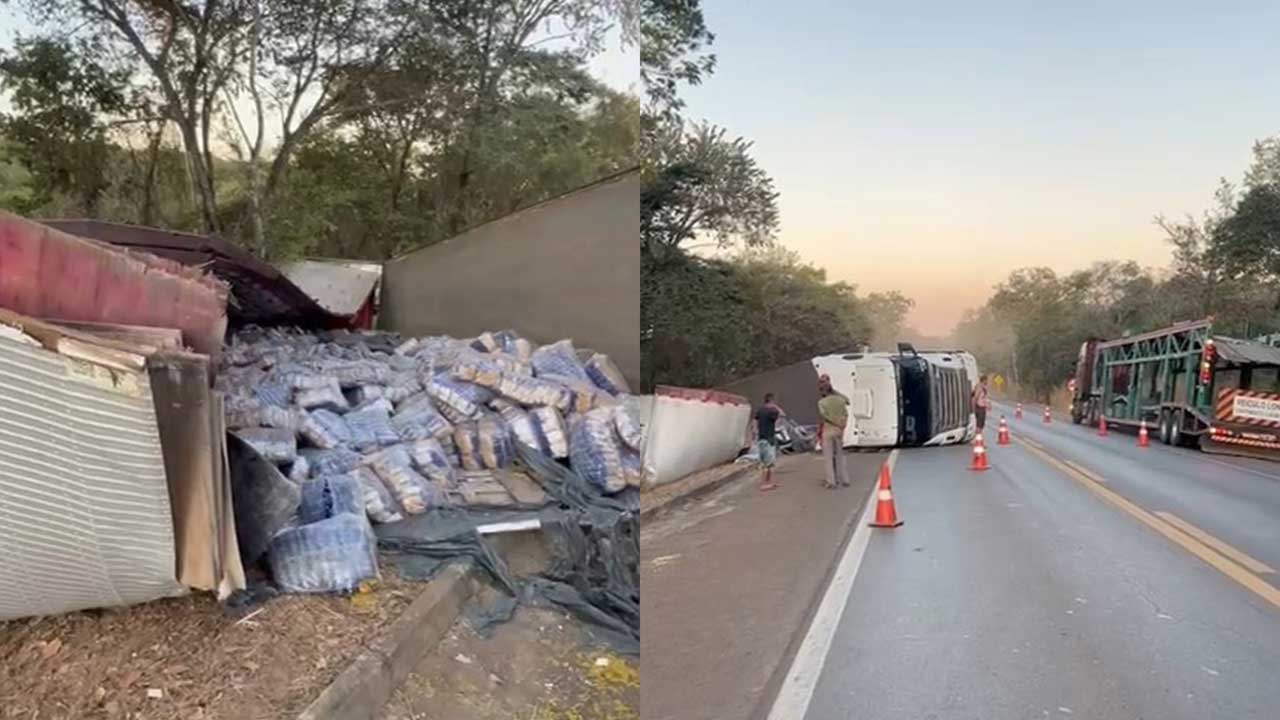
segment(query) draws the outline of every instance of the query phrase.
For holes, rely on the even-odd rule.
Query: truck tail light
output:
[[[1200,383],[1208,385],[1211,379],[1213,365],[1216,358],[1216,349],[1213,339],[1208,339],[1205,343],[1200,370]]]

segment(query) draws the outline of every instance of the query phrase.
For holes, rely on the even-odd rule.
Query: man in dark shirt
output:
[[[764,404],[756,410],[754,418],[756,429],[756,446],[764,472],[760,488],[763,491],[775,489],[779,486],[774,482],[772,470],[776,460],[776,424],[779,417],[785,414],[774,402],[774,397],[772,393],[766,393],[764,397]]]

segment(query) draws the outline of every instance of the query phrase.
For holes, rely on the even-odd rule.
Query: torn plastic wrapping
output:
[[[473,607],[469,614],[479,630],[510,618],[517,603],[549,603],[564,608],[589,625],[593,633],[623,654],[638,655],[640,634],[638,493],[632,488],[613,496],[605,495],[568,468],[523,445],[516,446],[521,463],[556,502],[536,512],[518,511],[437,510],[399,523],[376,527],[379,543],[399,573],[411,579],[428,579],[450,562],[464,558],[478,565],[509,600],[490,607]],[[523,578],[515,576],[476,527],[488,523],[525,519],[537,517],[552,549],[552,564],[543,575]]]

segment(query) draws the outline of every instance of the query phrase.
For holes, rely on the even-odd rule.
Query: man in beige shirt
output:
[[[847,476],[844,459],[843,436],[848,420],[848,401],[840,394],[834,391],[829,384],[824,383],[820,390],[821,397],[818,406],[823,438],[822,448],[825,476],[824,487],[835,488],[839,485],[847,486],[851,484]]]

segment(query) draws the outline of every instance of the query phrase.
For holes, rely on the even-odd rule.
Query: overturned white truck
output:
[[[830,377],[834,389],[848,397],[850,418],[843,437],[843,446],[871,448],[940,445],[968,442],[976,435],[976,425],[970,397],[978,378],[977,362],[970,353],[960,350],[918,351],[909,344],[900,343],[897,353],[877,352],[835,354],[813,358],[812,363],[817,375]]]

